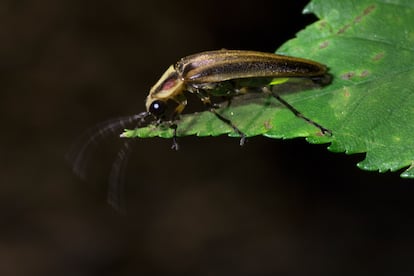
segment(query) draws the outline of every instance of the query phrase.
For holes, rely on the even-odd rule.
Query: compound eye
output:
[[[157,117],[158,117],[162,116],[165,112],[167,107],[165,102],[157,100],[156,100],[150,104],[149,112]]]

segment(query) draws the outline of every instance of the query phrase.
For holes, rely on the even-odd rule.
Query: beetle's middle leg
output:
[[[246,136],[242,131],[238,129],[238,127],[233,124],[232,121],[219,114],[216,110],[216,106],[212,103],[209,96],[201,90],[196,90],[196,94],[209,111],[213,113],[216,117],[226,124],[232,128],[234,132],[235,132],[241,137],[240,142],[240,146],[244,145],[246,141]]]
[[[179,116],[185,108],[187,104],[187,100],[185,96],[181,94],[173,98],[173,99],[177,104],[177,105],[174,111],[171,116],[170,126],[169,126],[173,131],[173,143],[171,147],[171,149],[175,150],[179,150],[179,145],[177,141],[177,130],[178,126],[175,121],[177,120]]]

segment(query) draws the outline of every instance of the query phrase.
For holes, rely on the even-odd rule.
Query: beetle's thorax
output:
[[[185,87],[185,83],[180,73],[175,69],[174,65],[171,65],[158,81],[151,89],[147,97],[146,104],[147,111],[149,110],[151,103],[155,101],[155,100],[166,101],[170,99],[174,99],[178,95],[182,94]]]

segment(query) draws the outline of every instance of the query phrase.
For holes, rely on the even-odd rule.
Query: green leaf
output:
[[[305,9],[305,13],[315,13],[320,20],[297,34],[297,38],[288,41],[276,52],[284,54],[312,59],[327,65],[333,77],[332,83],[324,88],[283,94],[283,98],[306,116],[333,131],[333,136],[329,137],[321,135],[318,129],[298,118],[271,97],[244,99],[229,107],[219,109],[219,113],[228,118],[242,131],[249,136],[262,135],[273,138],[284,138],[305,137],[312,143],[331,143],[329,149],[336,152],[357,153],[366,153],[366,158],[357,165],[363,169],[384,172],[388,170],[395,171],[408,166],[408,169],[400,175],[404,177],[414,177],[414,55],[414,2],[410,0],[349,0],[345,1],[331,0],[314,0]],[[209,112],[201,112],[182,116],[178,123],[178,136],[193,135],[203,136],[228,134],[235,137],[233,130]],[[168,138],[173,134],[171,129],[161,127],[150,126],[124,132],[124,137],[149,137],[158,136]]]

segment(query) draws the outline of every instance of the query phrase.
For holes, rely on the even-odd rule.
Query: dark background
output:
[[[110,168],[120,144],[117,138],[104,142],[90,158],[87,181],[79,180],[63,157],[78,136],[93,125],[108,119],[144,111],[144,100],[149,89],[169,65],[183,56],[204,50],[225,48],[272,51],[316,18],[311,15],[300,15],[306,1],[217,1],[135,1],[31,0],[25,1],[9,0],[0,2],[0,86],[0,109],[2,122],[0,182],[0,275],[277,275],[363,275],[377,273],[384,275],[413,275],[414,181],[400,179],[397,173],[363,172],[354,166],[364,155],[335,154],[326,150],[327,145],[309,145],[302,139],[283,141],[259,137],[251,138],[245,147],[239,148],[237,139],[225,137],[207,138],[188,137],[180,139],[181,151],[170,151],[171,141],[157,138],[137,141],[126,172],[128,216],[120,216],[106,202],[107,181]]]

